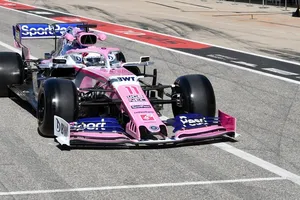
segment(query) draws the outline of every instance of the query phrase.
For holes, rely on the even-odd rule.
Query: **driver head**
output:
[[[90,66],[105,66],[105,61],[104,57],[100,54],[98,53],[88,52],[90,53],[86,52],[82,54],[83,65],[84,63],[87,67]]]

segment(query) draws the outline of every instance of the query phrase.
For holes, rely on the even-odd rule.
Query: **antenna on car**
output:
[[[85,31],[88,32],[89,30],[89,28],[96,28],[97,26],[97,24],[80,24],[76,26],[79,28],[85,28]]]

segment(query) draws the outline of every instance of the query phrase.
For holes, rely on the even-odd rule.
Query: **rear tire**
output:
[[[192,75],[188,75],[182,76],[176,79],[175,84],[175,88],[173,92],[173,99],[176,99],[176,94],[180,94],[182,98],[181,108],[176,103],[172,103],[172,108],[174,116],[179,114],[190,113],[196,113],[201,114],[204,116],[211,116],[211,117],[215,116],[216,110],[216,104],[214,91],[212,86],[208,78],[203,75],[197,74]]]
[[[22,84],[24,79],[24,64],[22,58],[19,53],[11,52],[1,52],[0,55],[0,97],[8,97],[9,95],[9,91],[8,86],[15,84]]]
[[[42,85],[38,95],[38,106],[37,110],[38,128],[39,133],[43,136],[50,137],[54,137],[54,114],[62,118],[68,122],[75,121],[77,117],[78,113],[78,100],[77,91],[74,83],[71,80],[63,79],[52,78],[45,81]]]

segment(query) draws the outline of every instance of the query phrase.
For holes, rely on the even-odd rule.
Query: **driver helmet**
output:
[[[87,66],[105,66],[105,62],[104,58],[101,54],[97,53],[86,53],[88,52],[82,54],[83,65],[84,63]]]

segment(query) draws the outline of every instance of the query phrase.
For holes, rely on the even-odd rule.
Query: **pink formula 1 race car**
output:
[[[105,39],[105,35],[90,31],[91,25],[82,23],[70,24],[61,23],[52,25],[46,24],[18,24],[13,26],[15,45],[22,48],[22,56],[16,53],[0,52],[0,68],[6,70],[0,70],[0,96],[7,96],[10,90],[24,100],[28,102],[36,109],[38,122],[38,131],[43,136],[54,137],[62,146],[91,145],[138,145],[142,144],[149,145],[170,144],[227,137],[236,137],[236,119],[220,111],[216,114],[216,107],[214,91],[210,81],[203,75],[198,74],[181,76],[175,80],[174,84],[168,85],[157,83],[157,69],[150,74],[145,73],[147,68],[152,63],[149,56],[142,56],[138,62],[126,62],[123,53],[117,48],[99,47],[95,46],[97,41]],[[22,40],[35,38],[54,38],[56,45],[55,50],[48,54],[42,59],[30,59],[28,48],[22,44]],[[160,115],[164,104],[171,104],[174,117],[170,118]],[[151,78],[151,85],[143,79]]]

